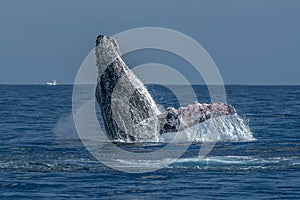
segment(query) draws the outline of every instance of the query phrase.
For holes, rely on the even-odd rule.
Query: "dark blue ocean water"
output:
[[[240,115],[249,120],[249,125],[256,140],[249,142],[218,142],[205,160],[196,158],[201,144],[193,143],[187,151],[183,159],[155,172],[143,173],[125,173],[107,167],[96,160],[85,148],[76,135],[71,115],[72,109],[72,86],[48,86],[34,85],[22,86],[0,85],[0,198],[5,199],[49,199],[55,197],[59,199],[70,198],[113,199],[228,199],[300,199],[300,86],[226,86],[228,102],[236,107]],[[157,101],[166,106],[171,102],[176,104],[176,99],[166,91],[150,88]],[[194,86],[200,102],[209,101],[205,86]],[[148,145],[123,145],[124,149],[150,148],[158,149],[162,143]]]

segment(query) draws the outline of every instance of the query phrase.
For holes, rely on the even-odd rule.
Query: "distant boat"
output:
[[[57,81],[55,80],[51,81],[53,82],[47,82],[47,85],[57,85]]]

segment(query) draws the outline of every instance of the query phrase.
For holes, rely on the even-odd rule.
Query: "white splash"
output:
[[[174,139],[176,134],[180,134],[180,137],[176,136],[181,140],[178,142],[188,142],[192,140],[196,142],[241,142],[252,141],[256,140],[253,135],[246,121],[236,114],[232,115],[222,116],[205,121],[194,126],[193,129],[196,129],[197,133],[195,137],[191,137],[190,132],[185,132],[185,131],[177,133],[165,133],[161,135],[160,142],[169,142]]]

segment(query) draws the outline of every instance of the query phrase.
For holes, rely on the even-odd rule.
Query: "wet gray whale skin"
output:
[[[168,132],[175,132],[182,131],[189,127],[193,126],[208,119],[220,116],[233,114],[237,112],[232,106],[222,103],[212,103],[206,104],[194,103],[185,107],[181,107],[177,109],[171,107],[164,112],[160,112],[150,94],[142,83],[126,65],[120,56],[117,42],[112,38],[100,35],[97,37],[95,50],[98,73],[97,85],[95,95],[101,111],[108,138],[112,140],[135,141],[150,141],[162,134]]]

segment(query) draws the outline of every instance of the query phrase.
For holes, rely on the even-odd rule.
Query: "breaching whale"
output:
[[[230,105],[222,103],[207,103],[201,104],[197,102],[185,107],[181,107],[177,109],[170,107],[164,112],[160,112],[155,102],[146,88],[136,75],[126,66],[119,53],[119,48],[115,39],[103,35],[99,35],[96,40],[95,54],[96,56],[96,63],[98,70],[98,74],[97,85],[95,95],[101,111],[108,137],[113,140],[138,141],[149,141],[160,134],[168,132],[174,132],[183,131],[187,128],[195,125],[211,118],[237,113],[235,108]]]

